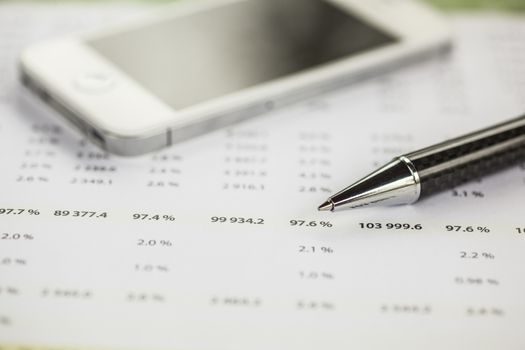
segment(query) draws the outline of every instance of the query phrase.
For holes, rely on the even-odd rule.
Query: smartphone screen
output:
[[[148,90],[173,108],[180,109],[277,79],[285,77],[372,49],[396,42],[396,38],[354,16],[329,0],[244,0],[220,5],[203,11],[181,16],[169,16],[154,23],[90,40],[88,44],[95,50]]]

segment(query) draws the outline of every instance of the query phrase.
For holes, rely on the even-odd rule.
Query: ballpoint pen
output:
[[[502,170],[525,160],[525,115],[512,120],[397,157],[390,162],[357,182],[328,198],[318,209],[322,211],[345,209],[376,205],[410,204],[436,193],[498,171]]]

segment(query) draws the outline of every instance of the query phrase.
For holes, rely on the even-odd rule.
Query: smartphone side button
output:
[[[94,94],[103,93],[111,89],[115,85],[114,79],[109,74],[102,72],[91,71],[89,72],[85,72],[81,74],[74,79],[74,86],[79,90],[86,93]]]

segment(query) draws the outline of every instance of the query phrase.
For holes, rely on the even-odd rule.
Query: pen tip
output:
[[[319,212],[320,211],[332,211],[334,208],[333,202],[332,202],[328,200],[318,207]]]

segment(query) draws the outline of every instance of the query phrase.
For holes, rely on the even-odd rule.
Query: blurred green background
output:
[[[431,4],[443,10],[450,11],[477,10],[493,10],[509,12],[520,12],[525,13],[525,0],[420,0]],[[165,2],[177,1],[175,0],[131,0],[134,1]],[[73,0],[32,0],[35,1],[60,2],[71,1]],[[77,0],[80,1],[118,1],[122,2],[127,0]],[[0,2],[5,1],[19,2],[26,1],[32,1],[30,0],[0,0]]]
[[[487,9],[491,10],[495,10],[516,11],[525,12],[525,0],[425,0],[425,1],[445,10],[469,10],[473,9],[478,10],[483,10]]]

